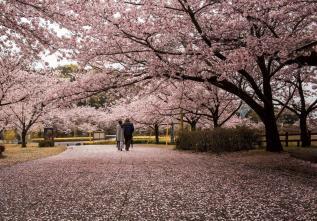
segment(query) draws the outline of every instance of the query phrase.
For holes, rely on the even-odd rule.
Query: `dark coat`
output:
[[[124,123],[122,126],[124,134],[124,137],[127,139],[131,139],[132,137],[132,135],[134,131],[134,126],[133,124],[128,122],[129,123]]]

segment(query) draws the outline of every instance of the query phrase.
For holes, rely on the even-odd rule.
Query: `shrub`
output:
[[[5,150],[5,147],[2,145],[0,145],[0,156],[2,156],[2,154]]]
[[[39,141],[39,147],[54,147],[54,141],[50,140],[43,140]]]
[[[218,153],[223,152],[228,152],[246,150],[254,149],[256,147],[259,136],[256,130],[245,127],[238,127],[236,128],[218,128],[213,130],[209,130],[197,131],[191,132],[185,131],[181,133],[176,141],[176,148],[184,150],[191,150],[203,152],[209,151]]]

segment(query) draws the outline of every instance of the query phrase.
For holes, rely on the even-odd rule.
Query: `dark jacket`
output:
[[[126,138],[130,138],[131,140],[132,136],[132,135],[134,131],[134,125],[131,123],[124,123],[122,126],[124,133],[124,137]]]

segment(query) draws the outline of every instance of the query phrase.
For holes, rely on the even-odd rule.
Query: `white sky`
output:
[[[55,54],[47,55],[43,55],[42,57],[42,61],[37,63],[36,66],[38,68],[43,68],[45,67],[45,63],[48,63],[48,66],[52,68],[56,68],[56,67],[65,65],[69,64],[73,64],[77,62],[74,61],[65,59],[61,60],[59,60],[57,55],[54,53]]]
[[[69,64],[73,64],[77,62],[71,60],[65,59],[60,60],[58,57],[59,52],[57,52],[52,54],[46,53],[44,53],[41,57],[42,61],[36,63],[36,67],[39,68],[43,68],[45,67],[45,63],[47,63],[49,67],[54,68],[65,65]],[[69,37],[73,34],[70,31],[62,27],[57,24],[53,23],[49,23],[49,28],[55,31],[59,37],[63,37],[64,36]]]

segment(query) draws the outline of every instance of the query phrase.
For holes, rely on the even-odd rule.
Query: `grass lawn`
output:
[[[63,152],[66,148],[61,146],[58,147],[40,148],[34,145],[30,145],[26,148],[21,148],[21,146],[20,145],[8,144],[9,145],[5,145],[5,150],[2,157],[0,157],[0,169],[1,167],[10,166],[19,163],[27,161],[33,160],[50,156],[59,154],[59,153]]]

